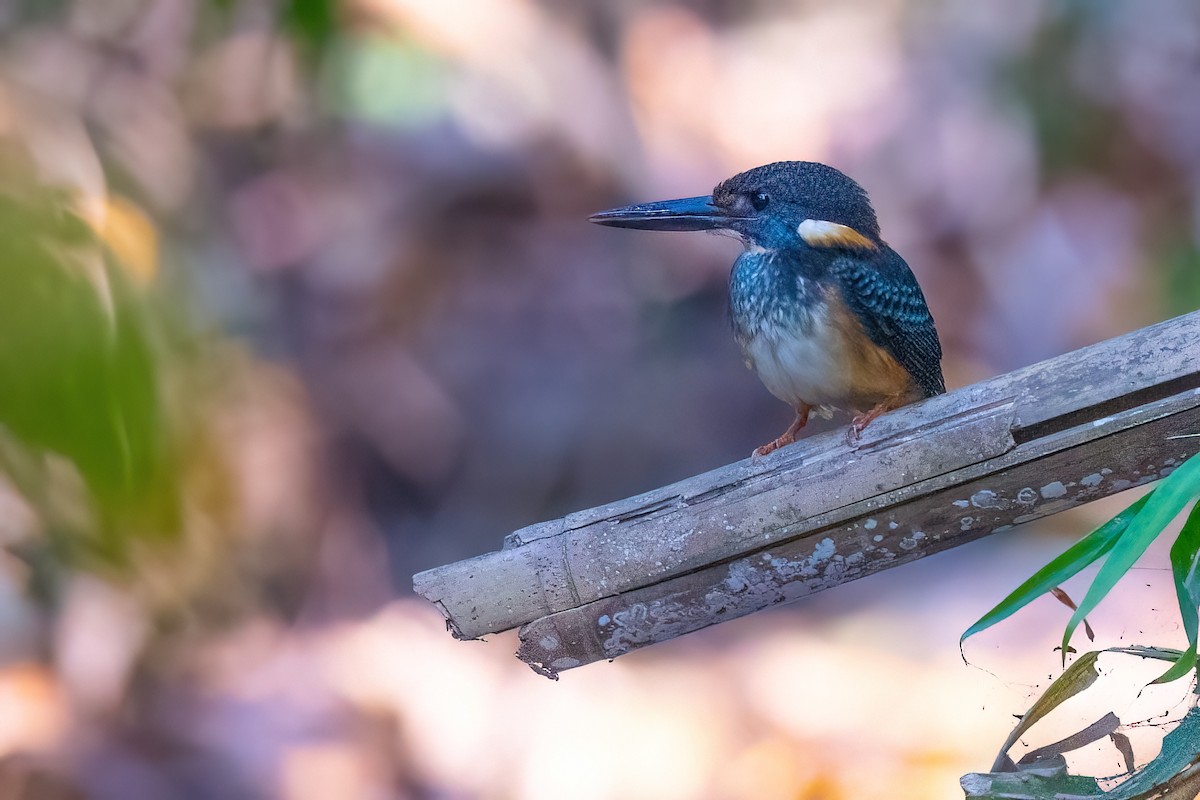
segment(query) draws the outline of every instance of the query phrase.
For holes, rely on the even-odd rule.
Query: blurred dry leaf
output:
[[[291,42],[285,38],[267,33],[243,32],[216,43],[196,59],[189,82],[187,108],[198,126],[228,129],[247,129],[282,120],[300,101],[297,70]]]
[[[119,195],[110,195],[99,209],[90,216],[90,221],[100,238],[114,254],[118,265],[126,270],[130,278],[139,285],[145,286],[152,282],[158,271],[158,234],[153,222],[135,203]]]
[[[1077,606],[1067,593],[1060,587],[1055,587],[1050,590],[1051,595],[1061,603],[1073,611],[1077,610]],[[1082,622],[1086,634],[1090,641],[1095,641],[1095,635],[1086,617]]]

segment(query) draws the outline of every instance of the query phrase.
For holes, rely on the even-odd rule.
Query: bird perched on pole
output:
[[[773,395],[794,407],[797,417],[780,437],[753,452],[760,457],[793,442],[812,412],[825,413],[837,408],[856,411],[846,437],[854,445],[867,424],[886,411],[945,392],[939,339],[922,291],[905,261],[881,239],[878,221],[864,189],[840,171],[820,163],[793,161],[769,164],[739,174],[719,184],[711,195],[634,205],[597,213],[589,220],[600,225],[651,230],[733,232],[747,248],[734,263],[730,278],[729,306],[734,334],[746,361]]]

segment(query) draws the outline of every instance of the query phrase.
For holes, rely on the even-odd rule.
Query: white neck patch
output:
[[[797,228],[797,232],[806,243],[814,247],[839,247],[875,250],[876,246],[871,240],[851,227],[837,223],[822,220],[806,219]]]

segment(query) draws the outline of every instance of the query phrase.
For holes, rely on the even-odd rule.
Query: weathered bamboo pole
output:
[[[1200,448],[1200,438],[1169,438],[1200,430],[1200,311],[894,411],[868,427],[858,448],[846,447],[840,431],[813,437],[759,461],[743,461],[640,496],[523,529],[506,538],[503,550],[417,574],[413,588],[440,608],[455,636],[471,638],[523,625],[520,657],[547,674],[625,652],[859,577],[1155,479]]]

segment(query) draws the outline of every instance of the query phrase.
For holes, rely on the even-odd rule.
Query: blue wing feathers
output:
[[[844,255],[833,262],[830,269],[838,277],[846,303],[863,325],[868,336],[876,344],[888,350],[912,375],[927,397],[946,392],[941,367],[942,350],[935,325],[922,292],[912,272],[901,257],[885,245],[882,251],[868,257]]]

